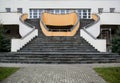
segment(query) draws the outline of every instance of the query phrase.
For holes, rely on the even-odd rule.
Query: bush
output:
[[[0,25],[0,52],[9,52],[10,50],[10,39],[9,38],[5,36],[5,31],[2,25]]]
[[[112,39],[112,52],[117,53],[120,55],[120,29],[118,29],[117,32],[116,36]]]

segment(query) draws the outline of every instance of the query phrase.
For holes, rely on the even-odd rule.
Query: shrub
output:
[[[5,35],[5,31],[2,25],[0,25],[0,52],[9,52],[10,50],[10,39],[6,36]]]
[[[120,29],[118,29],[116,35],[112,40],[112,52],[117,53],[120,55]]]

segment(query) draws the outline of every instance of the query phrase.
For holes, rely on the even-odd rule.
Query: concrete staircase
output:
[[[80,27],[82,28],[87,25],[93,23],[95,21],[92,19],[81,19],[80,22]]]
[[[113,63],[117,62],[116,63],[120,62],[120,60],[119,55],[106,53],[88,53],[82,52],[84,53],[80,52],[19,52],[17,53],[4,53],[0,54],[0,62],[5,63],[36,63],[34,64],[39,63],[48,63],[63,64],[63,63],[66,64],[72,64],[87,63]]]
[[[75,36],[71,37],[46,37],[42,32],[39,25],[39,20],[29,20],[29,19],[25,21],[29,23],[30,23],[35,26],[39,31],[39,36],[35,38],[26,45],[16,53],[0,53],[0,62],[5,63],[45,63],[52,64],[50,63],[59,64],[68,64],[91,63],[119,63],[120,61],[120,56],[116,54],[110,53],[101,53],[99,52],[93,47],[85,40],[81,37],[80,36],[80,31],[77,32]]]

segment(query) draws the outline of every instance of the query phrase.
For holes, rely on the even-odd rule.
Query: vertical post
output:
[[[112,39],[111,28],[109,28],[110,34],[110,47],[109,52],[113,51],[111,49],[112,44],[111,46],[112,42],[111,44]]]

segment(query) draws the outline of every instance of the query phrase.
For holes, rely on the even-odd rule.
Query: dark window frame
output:
[[[11,12],[11,8],[6,8],[6,12]]]
[[[110,8],[110,13],[114,13],[115,12],[115,8]]]
[[[98,13],[103,13],[103,8],[98,8]]]
[[[23,11],[23,9],[21,8],[17,8],[17,12],[22,13]]]

